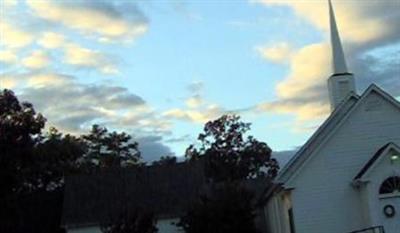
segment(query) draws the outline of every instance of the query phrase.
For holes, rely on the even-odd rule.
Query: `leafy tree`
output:
[[[34,149],[34,159],[32,162],[32,174],[30,175],[31,183],[31,187],[35,187],[37,189],[43,189],[47,191],[51,191],[62,187],[64,183],[64,178],[65,174],[78,173],[79,169],[77,161],[82,158],[86,150],[86,144],[79,138],[68,134],[64,135],[55,128],[51,127],[48,133],[43,137],[41,141]]]
[[[118,133],[114,131],[114,132],[108,134],[105,139],[105,143],[107,151],[108,164],[113,165],[125,167],[133,166],[138,165],[141,157],[140,153],[138,149],[138,143],[131,140],[132,138],[124,132]]]
[[[156,225],[156,221],[153,214],[149,213],[140,213],[136,211],[133,213],[129,213],[127,212],[119,217],[120,218],[115,219],[110,222],[103,225],[101,229],[103,233],[154,233],[158,232]]]
[[[116,132],[108,132],[107,128],[97,125],[93,125],[91,130],[88,135],[83,135],[82,138],[87,144],[88,149],[86,154],[84,155],[83,164],[88,165],[94,167],[100,167],[104,168],[111,167],[123,167],[136,166],[141,164],[140,161],[141,156],[138,147],[138,143],[133,141],[131,137],[124,132],[120,133]]]
[[[35,143],[35,136],[39,135],[44,127],[46,119],[39,113],[37,114],[34,109],[32,104],[27,102],[20,102],[11,90],[4,89],[0,94],[0,147],[1,151],[9,152],[12,150],[28,147],[32,147]]]
[[[104,157],[105,155],[105,138],[107,134],[108,130],[104,127],[95,124],[95,125],[92,126],[91,130],[88,135],[83,135],[82,138],[85,142],[87,146],[87,151],[82,159],[81,163],[84,165],[89,166],[98,166],[100,162],[100,159]]]
[[[195,203],[189,211],[180,220],[176,225],[180,227],[187,233],[202,233],[206,232],[211,233],[230,233],[234,232],[241,233],[258,233],[254,222],[255,214],[255,210],[252,193],[244,188],[232,183],[213,187],[212,195],[203,196],[199,201]]]
[[[21,191],[20,187],[24,185],[25,174],[30,167],[30,162],[32,159],[32,149],[39,139],[39,135],[44,127],[46,119],[40,114],[36,113],[31,103],[24,102],[20,102],[11,90],[4,89],[0,94],[0,180],[1,185],[0,190],[0,198],[8,195],[12,195]]]
[[[204,128],[204,132],[199,135],[200,147],[196,148],[193,144],[186,150],[186,157],[190,160],[196,160],[201,158],[205,160],[205,173],[210,181],[219,182],[233,181],[238,180],[263,176],[272,178],[276,176],[279,166],[276,160],[271,157],[271,150],[266,143],[259,141],[251,136],[244,137],[250,129],[250,124],[240,121],[240,117],[235,115],[224,115],[218,119],[207,123]]]
[[[266,179],[271,179],[276,176],[279,167],[277,161],[271,157],[271,150],[266,143],[257,140],[251,136],[245,136],[250,129],[250,124],[240,121],[240,117],[235,115],[224,115],[218,119],[207,123],[204,128],[204,132],[199,135],[199,146],[191,145],[186,152],[186,157],[191,161],[202,160],[204,163],[204,172],[209,181],[208,185],[209,189],[193,207],[180,220],[178,224],[186,233],[198,233],[202,232],[219,233],[229,233],[233,232],[244,233],[256,233],[257,231],[255,224],[256,202],[253,192],[245,189],[242,185],[247,179],[263,177]]]
[[[154,161],[152,164],[153,165],[173,165],[177,163],[177,160],[176,156],[170,156],[166,155],[168,156],[161,156],[161,157],[158,161]]]
[[[60,147],[47,147],[47,143],[54,140],[49,140],[42,136],[41,132],[45,125],[46,120],[42,115],[35,112],[32,104],[19,101],[12,91],[8,90],[3,90],[0,94],[0,197],[0,232],[6,232],[10,233],[17,232],[60,232],[59,225],[59,221],[61,217],[62,195],[61,190],[57,188],[57,192],[40,192],[40,190],[45,191],[49,184],[53,182],[56,183],[61,180],[62,174],[59,167],[61,159],[55,155],[55,152],[63,153],[66,148]],[[36,215],[32,216],[33,211],[37,211],[39,207],[42,211]],[[57,198],[47,199],[47,194]],[[50,137],[57,138],[61,136],[55,134]],[[42,225],[47,220],[48,224]],[[45,145],[46,149],[41,147]]]

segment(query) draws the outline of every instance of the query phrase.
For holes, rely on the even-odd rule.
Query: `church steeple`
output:
[[[341,103],[348,94],[356,91],[354,78],[353,74],[348,71],[346,62],[340,38],[337,26],[334,12],[331,0],[328,0],[329,6],[330,30],[331,39],[332,55],[332,64],[333,72],[332,76],[328,80],[328,84],[330,100],[331,108],[332,111]]]
[[[330,26],[331,46],[332,46],[333,66],[333,70],[334,74],[347,73],[348,73],[346,62],[341,42],[337,26],[333,8],[331,0],[329,0],[329,8]]]

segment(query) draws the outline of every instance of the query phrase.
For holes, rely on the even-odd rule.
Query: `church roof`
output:
[[[97,225],[102,222],[110,220],[111,216],[119,215],[122,212],[137,209],[141,210],[145,209],[154,213],[158,219],[173,218],[179,217],[203,194],[208,191],[204,176],[202,163],[194,162],[185,162],[172,165],[158,166],[150,166],[137,169],[119,169],[87,175],[78,175],[67,177],[66,181],[62,221],[63,226],[70,228],[84,226]],[[264,178],[247,180],[243,183],[248,189],[254,191],[258,201],[261,201],[261,197],[265,196],[268,189],[272,187],[270,182]]]
[[[128,211],[134,209],[143,209],[150,210],[156,214],[156,216],[161,218],[173,216],[182,211],[199,195],[200,190],[204,183],[204,177],[201,168],[198,163],[179,163],[175,165],[155,166],[145,167],[134,169],[117,169],[108,171],[104,171],[93,174],[71,176],[66,178],[62,222],[64,226],[73,227],[87,225],[96,225],[101,222],[108,221],[111,216],[119,215],[124,211]]]
[[[360,96],[353,93],[349,94],[347,98],[337,107],[325,121],[309,139],[293,157],[286,165],[281,171],[277,178],[277,182],[282,183],[286,183],[293,175],[297,173],[313,154],[313,152],[319,149],[334,133],[359,105],[363,103],[367,97],[372,92],[379,94],[380,96],[400,109],[400,102],[374,84],[371,84],[365,92]]]
[[[363,176],[382,156],[386,154],[385,152],[390,148],[396,148],[400,151],[399,147],[394,143],[392,142],[386,144],[379,149],[377,151],[371,158],[364,166],[355,177],[354,180],[361,179]]]

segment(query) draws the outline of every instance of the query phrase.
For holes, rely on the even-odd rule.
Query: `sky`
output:
[[[304,143],[330,113],[326,82],[332,73],[327,0],[221,0],[217,1],[179,0],[103,0],[0,0],[0,88],[12,89],[20,99],[33,103],[36,110],[47,117],[47,127],[54,126],[63,132],[76,134],[87,133],[92,124],[101,124],[112,130],[123,130],[132,135],[139,143],[144,159],[150,161],[165,155],[182,156],[189,145],[194,143],[206,122],[228,113],[240,114],[243,121],[252,123],[250,134],[270,145],[278,159],[285,160]],[[350,71],[355,75],[358,94],[362,93],[371,83],[375,83],[396,98],[400,98],[400,0],[333,0],[338,26]]]

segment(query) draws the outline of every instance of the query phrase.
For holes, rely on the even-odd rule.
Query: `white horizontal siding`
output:
[[[400,110],[380,96],[372,92],[357,108],[330,140],[320,150],[316,152],[293,180],[294,188],[292,192],[293,209],[295,217],[296,233],[343,233],[366,227],[365,218],[362,213],[362,199],[359,192],[354,189],[350,184],[353,178],[378,149],[390,141],[400,144]],[[373,111],[366,111],[369,99],[373,100],[380,99],[380,106]]]
[[[173,219],[162,219],[157,221],[157,225],[156,226],[158,229],[158,233],[183,233],[172,223],[176,223],[180,220],[176,218],[171,218]],[[71,228],[67,230],[67,233],[102,233],[99,226],[92,226],[90,227],[85,227]]]

